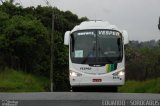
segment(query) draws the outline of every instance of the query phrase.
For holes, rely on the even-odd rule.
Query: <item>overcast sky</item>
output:
[[[156,40],[160,39],[160,32],[157,27],[160,14],[160,0],[48,0],[51,5],[55,6],[61,10],[65,10],[63,11],[69,10],[74,13],[81,17],[85,16],[92,20],[104,20],[108,21],[112,24],[116,25],[119,29],[124,29],[128,31],[130,40],[134,40],[145,41],[154,39]],[[46,5],[45,1],[48,1],[46,0],[14,0],[17,2],[21,2],[22,6],[27,7],[25,6],[38,5]]]

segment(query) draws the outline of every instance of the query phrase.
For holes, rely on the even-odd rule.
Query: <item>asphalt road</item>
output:
[[[38,93],[0,93],[0,99],[1,101],[0,106],[118,106],[118,105],[112,104],[113,105],[108,104],[112,102],[109,101],[120,101],[115,103],[120,103],[123,105],[119,105],[120,106],[129,106],[133,105],[135,106],[132,102],[137,103],[142,103],[140,102],[133,102],[136,101],[145,101],[149,100],[153,102],[155,102],[157,103],[151,106],[159,106],[160,106],[160,94],[156,94],[144,93],[146,94],[141,93],[135,94],[137,93],[112,93],[94,92],[52,92],[54,93],[46,92],[42,92]],[[140,105],[143,106],[149,106],[151,105]],[[125,101],[125,105],[124,103]],[[139,105],[135,105],[137,106]]]

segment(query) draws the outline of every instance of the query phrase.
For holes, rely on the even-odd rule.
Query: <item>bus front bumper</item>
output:
[[[100,75],[88,76],[74,77],[70,76],[70,85],[72,86],[76,86],[74,87],[79,86],[119,86],[124,85],[125,81],[125,75],[121,76],[114,76],[110,74],[111,75],[102,75],[104,76]]]

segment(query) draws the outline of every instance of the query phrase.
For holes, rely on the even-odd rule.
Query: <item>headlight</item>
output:
[[[117,74],[120,76],[126,75],[125,74],[125,72],[123,71],[121,71]]]
[[[120,70],[122,71],[119,71],[115,73],[112,74],[115,76],[121,76],[125,75],[125,74],[124,70]]]
[[[79,73],[74,71],[70,70],[70,76],[75,77],[79,77],[83,75]]]

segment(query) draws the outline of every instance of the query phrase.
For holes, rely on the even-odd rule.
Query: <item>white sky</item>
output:
[[[128,31],[130,40],[134,40],[145,41],[154,39],[156,40],[160,39],[160,32],[157,27],[160,14],[160,0],[48,0],[52,6],[55,6],[61,10],[65,10],[63,11],[69,10],[74,13],[81,17],[85,16],[92,20],[104,20],[108,21],[112,24],[116,25],[119,29],[124,29]],[[17,2],[21,2],[22,6],[26,7],[27,6],[35,6],[39,4],[40,5],[46,5],[45,0],[14,0]]]

